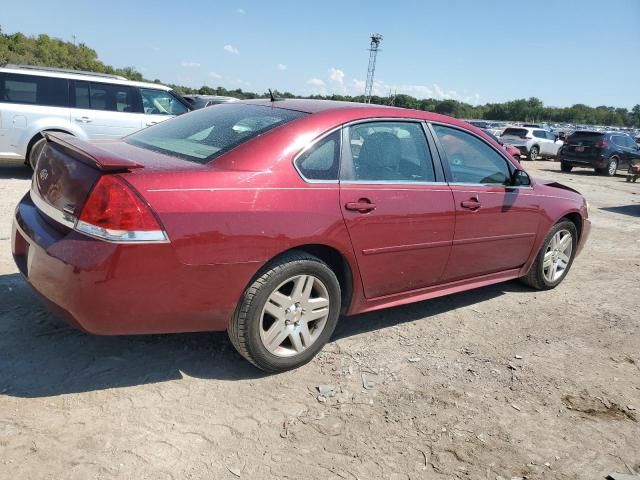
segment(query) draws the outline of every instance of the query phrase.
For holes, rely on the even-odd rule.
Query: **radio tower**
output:
[[[377,54],[379,50],[379,46],[383,38],[382,34],[375,33],[370,36],[371,41],[369,49],[370,53],[367,76],[365,90],[365,95],[366,103],[370,103],[371,101],[374,77],[376,60]]]

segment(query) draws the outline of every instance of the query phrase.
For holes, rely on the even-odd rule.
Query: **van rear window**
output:
[[[0,73],[0,102],[65,107],[69,107],[69,95],[68,80],[63,78],[5,73]]]

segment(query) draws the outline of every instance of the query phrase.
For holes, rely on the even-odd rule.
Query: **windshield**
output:
[[[198,110],[164,122],[126,137],[124,141],[135,146],[167,154],[198,163],[207,163],[223,153],[267,131],[308,114],[300,112],[266,106],[242,104],[222,104],[215,107]]]

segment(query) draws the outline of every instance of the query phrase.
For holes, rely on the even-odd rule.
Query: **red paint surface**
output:
[[[454,119],[424,112],[374,106],[286,100],[282,106],[316,113],[271,131],[226,153],[207,166],[191,163],[118,142],[101,143],[99,150],[89,150],[105,165],[125,164],[124,158],[144,167],[116,174],[124,178],[148,203],[169,236],[169,244],[119,245],[90,238],[45,219],[26,195],[16,210],[12,243],[15,260],[30,284],[78,327],[97,334],[155,333],[225,329],[246,287],[266,262],[288,250],[309,245],[322,245],[338,251],[349,270],[352,283],[351,299],[344,311],[351,314],[412,302],[515,278],[527,272],[549,228],[566,214],[578,213],[582,226],[579,249],[583,246],[590,231],[584,198],[575,191],[534,181],[531,188],[433,185],[364,185],[304,182],[292,165],[293,158],[309,141],[328,130],[351,121],[366,118],[404,118],[445,123],[467,129],[504,152],[500,147],[478,129]],[[344,204],[364,199],[376,205],[376,209],[366,213],[344,209]],[[86,161],[81,168],[67,172],[81,183],[85,178],[97,179]],[[472,200],[481,204],[479,210],[462,209],[461,202]],[[65,192],[64,198],[84,199],[87,191],[79,187],[80,194]],[[507,153],[503,154],[514,167],[521,167]],[[69,167],[64,161],[57,162],[60,169]],[[72,147],[84,148],[77,140]]]

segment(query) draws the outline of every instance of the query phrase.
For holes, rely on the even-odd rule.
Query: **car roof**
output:
[[[401,118],[440,122],[478,131],[481,130],[461,120],[451,117],[431,112],[382,105],[328,100],[304,99],[279,99],[273,102],[268,99],[254,99],[250,100],[243,100],[235,103],[273,107],[298,111],[315,115],[334,116],[344,122],[352,120],[383,118]]]
[[[23,75],[40,76],[54,78],[60,78],[89,81],[104,83],[135,86],[145,88],[150,88],[159,89],[167,91],[171,90],[171,88],[161,84],[155,83],[132,81],[121,77],[88,72],[70,71],[39,69],[35,67],[24,68],[0,67],[0,73],[9,73]]]

